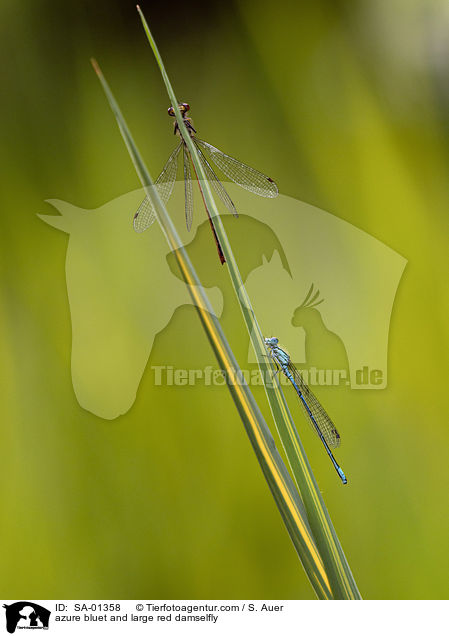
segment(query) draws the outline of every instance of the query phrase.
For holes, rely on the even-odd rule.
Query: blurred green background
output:
[[[4,598],[314,598],[288,537],[225,387],[153,387],[151,373],[145,373],[133,409],[115,421],[105,421],[80,408],[73,393],[70,371],[71,327],[65,279],[66,236],[42,223],[35,213],[53,213],[44,200],[53,196],[92,209],[140,185],[88,58],[98,58],[154,176],[174,146],[166,110],[169,102],[132,2],[34,0],[28,4],[3,0],[0,7],[2,141],[1,146],[1,388],[1,593]],[[447,364],[449,157],[449,10],[442,0],[276,2],[243,0],[224,3],[140,3],[152,28],[179,98],[191,102],[194,120],[205,139],[274,177],[282,192],[334,213],[389,245],[409,261],[396,298],[390,329],[388,389],[381,391],[326,391],[326,402],[344,437],[338,456],[352,480],[342,489],[321,448],[306,429],[303,440],[362,595],[367,599],[448,598],[448,413]],[[204,367],[215,362],[193,307],[179,307],[168,328],[157,337],[149,364]],[[224,330],[240,358],[246,354],[247,337],[223,270],[219,266],[208,236],[193,256],[196,267],[225,292]],[[237,253],[248,239],[232,232]],[[263,393],[254,391],[270,421]]]

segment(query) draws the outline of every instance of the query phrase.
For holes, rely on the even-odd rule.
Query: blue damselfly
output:
[[[340,436],[336,428],[328,415],[318,400],[307,385],[298,370],[291,361],[288,353],[280,347],[278,338],[275,337],[265,338],[265,344],[270,355],[274,361],[278,370],[282,371],[291,383],[299,397],[302,406],[310,423],[322,442],[343,484],[347,484],[347,479],[343,471],[336,461],[329,447],[336,448],[340,445]]]
[[[221,151],[207,142],[200,140],[196,135],[196,131],[187,113],[191,109],[188,103],[180,103],[179,108],[188,132],[196,147],[202,165],[207,178],[226,207],[234,216],[239,217],[234,204],[211,165],[211,161],[231,180],[242,187],[260,196],[272,198],[278,196],[278,188],[274,181],[269,177]],[[187,230],[191,229],[193,214],[193,196],[191,172],[191,157],[187,147],[181,136],[176,120],[174,126],[174,134],[180,136],[180,142],[169,157],[165,165],[154,183],[163,202],[167,203],[172,193],[178,170],[178,157],[182,148],[183,156],[185,199],[185,213]],[[146,196],[139,207],[134,217],[134,229],[138,232],[143,232],[155,221],[156,215],[154,207],[150,198]],[[213,224],[211,216],[203,197],[203,200],[217,247],[221,262],[225,263],[225,258]],[[175,117],[174,110],[172,106],[168,110],[169,116]],[[201,184],[193,164],[194,171],[202,194]]]

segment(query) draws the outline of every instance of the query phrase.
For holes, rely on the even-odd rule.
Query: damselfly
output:
[[[188,103],[180,103],[179,108],[188,132],[195,145],[207,178],[214,188],[217,194],[228,210],[237,218],[238,214],[234,204],[211,165],[211,161],[231,180],[242,187],[260,196],[273,198],[278,195],[278,188],[274,181],[267,176],[221,151],[210,144],[196,137],[196,131],[187,113],[191,109]],[[155,181],[155,185],[163,202],[167,203],[172,193],[178,170],[178,157],[182,148],[183,158],[185,193],[185,213],[187,230],[191,229],[193,214],[193,196],[191,172],[191,157],[187,147],[180,133],[176,120],[174,126],[174,134],[180,136],[180,142],[170,156],[160,174]],[[139,207],[134,217],[134,227],[137,232],[144,232],[156,219],[155,209],[150,198],[146,196]],[[203,200],[217,247],[221,262],[225,263],[225,259],[208,209],[203,196]],[[168,110],[169,116],[175,117],[174,110],[172,106]],[[201,184],[193,166],[196,177],[202,194]]]
[[[335,468],[343,483],[347,484],[347,479],[343,471],[336,461],[329,447],[336,448],[340,445],[340,436],[332,421],[318,400],[304,381],[300,373],[292,363],[289,354],[278,345],[279,341],[277,337],[265,338],[265,344],[278,369],[282,371],[294,387],[300,399],[300,402],[305,412],[315,431],[321,440]]]

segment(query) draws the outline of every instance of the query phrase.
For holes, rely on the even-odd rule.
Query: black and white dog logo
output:
[[[50,616],[51,612],[45,608],[35,603],[26,601],[22,601],[8,605],[4,604],[6,615],[6,628],[9,633],[14,633],[16,629],[48,629]]]

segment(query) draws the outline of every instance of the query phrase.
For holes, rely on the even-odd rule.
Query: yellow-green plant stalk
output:
[[[150,197],[156,211],[158,221],[170,247],[173,251],[206,333],[221,369],[225,372],[228,386],[258,460],[286,527],[312,586],[320,599],[331,599],[332,595],[328,578],[310,528],[304,507],[289,473],[276,448],[272,435],[246,382],[234,382],[235,374],[242,376],[236,360],[222,330],[219,322],[162,201],[138,150],[116,101],[97,63],[92,59],[93,66],[100,80],[146,194]]]
[[[180,132],[191,156],[198,178],[201,182],[202,192],[229,269],[230,277],[238,299],[262,375],[264,385],[274,420],[287,455],[293,474],[306,508],[309,521],[328,577],[334,599],[360,599],[360,594],[315,479],[282,391],[274,376],[272,363],[267,361],[264,339],[247,293],[209,185],[206,175],[194,144],[186,128],[178,107],[178,103],[157,46],[141,9],[137,7],[143,26],[161,72],[176,118]],[[271,377],[267,383],[263,370],[268,367]]]

